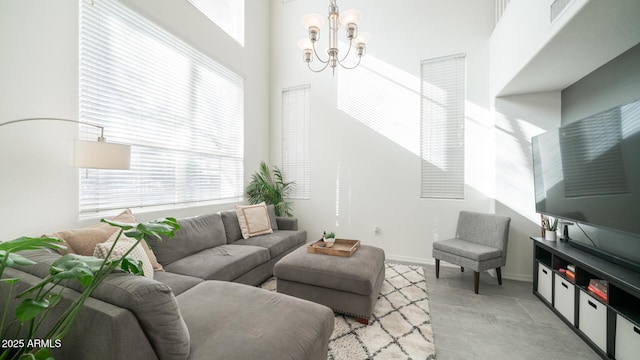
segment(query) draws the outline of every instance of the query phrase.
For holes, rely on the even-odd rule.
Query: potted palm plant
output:
[[[251,180],[246,189],[248,200],[250,204],[257,204],[263,202],[274,207],[276,216],[292,216],[291,209],[291,202],[285,200],[292,192],[295,186],[295,182],[285,182],[281,172],[275,165],[272,171],[264,161],[260,163],[259,170],[251,176]]]

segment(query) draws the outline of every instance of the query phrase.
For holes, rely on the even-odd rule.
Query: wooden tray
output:
[[[332,247],[321,247],[317,246],[323,241],[319,240],[307,246],[307,252],[312,253],[331,255],[336,256],[349,257],[358,249],[360,245],[360,241],[356,240],[342,239],[336,238],[336,239]]]

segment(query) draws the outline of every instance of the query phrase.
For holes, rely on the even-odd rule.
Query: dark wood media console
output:
[[[638,359],[640,355],[640,273],[633,271],[571,246],[565,241],[547,241],[542,238],[532,237],[534,250],[533,273],[533,293],[553,311],[604,359]],[[588,290],[590,279],[600,279],[608,282],[605,300]],[[575,277],[569,277],[562,269],[566,269],[573,264]]]

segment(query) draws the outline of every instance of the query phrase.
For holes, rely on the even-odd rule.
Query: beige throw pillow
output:
[[[236,211],[243,238],[247,239],[254,236],[271,233],[273,232],[267,210],[266,204],[263,202],[259,204],[246,206],[236,206]]]
[[[62,250],[58,251],[63,255],[66,253],[74,253],[87,256],[93,256],[97,244],[107,241],[114,233],[116,234],[121,229],[102,222],[92,227],[66,230],[43,235],[43,237],[54,237],[64,240],[63,245],[67,247],[66,252]],[[126,209],[118,215],[110,219],[115,222],[132,223],[137,223],[137,220],[130,209]],[[154,254],[145,241],[141,241],[142,245],[148,257],[152,264],[154,270],[159,271],[164,271],[163,267],[158,263]]]
[[[112,259],[121,257],[135,245],[134,249],[128,254],[138,260],[142,261],[144,276],[153,279],[154,270],[149,258],[141,243],[136,244],[136,240],[128,237],[126,235],[122,234],[118,240],[109,258]],[[118,232],[114,232],[114,234],[105,242],[97,244],[94,251],[93,256],[101,259],[105,259],[110,249],[118,236]]]
[[[75,253],[80,255],[89,256],[93,255],[96,244],[104,242],[115,233],[117,228],[105,223],[100,223],[92,227],[76,229],[65,230],[53,233],[42,235],[48,237],[54,237],[59,238],[65,241],[65,245],[67,249],[66,253]],[[135,223],[137,222],[130,209],[126,209],[121,213],[110,220],[114,221],[128,223]]]

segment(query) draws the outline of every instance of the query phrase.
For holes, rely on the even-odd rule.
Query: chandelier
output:
[[[328,7],[329,45],[327,52],[328,58],[324,59],[317,53],[317,43],[320,37],[320,30],[324,22],[322,15],[314,13],[308,14],[302,17],[302,24],[308,31],[308,38],[304,38],[298,41],[298,47],[303,51],[303,58],[312,72],[321,72],[330,66],[335,76],[335,70],[338,64],[345,69],[354,69],[359,65],[362,57],[365,53],[366,49],[366,44],[370,41],[371,37],[370,33],[358,31],[358,25],[361,20],[363,15],[361,11],[353,9],[345,10],[341,15],[335,0],[331,0]],[[340,24],[344,27],[349,45],[343,57],[339,57],[340,50],[338,46],[338,32],[340,28]],[[344,64],[351,51],[352,47],[354,48],[357,56],[357,63],[351,67]],[[312,68],[311,63],[314,57],[324,65],[318,69]]]

